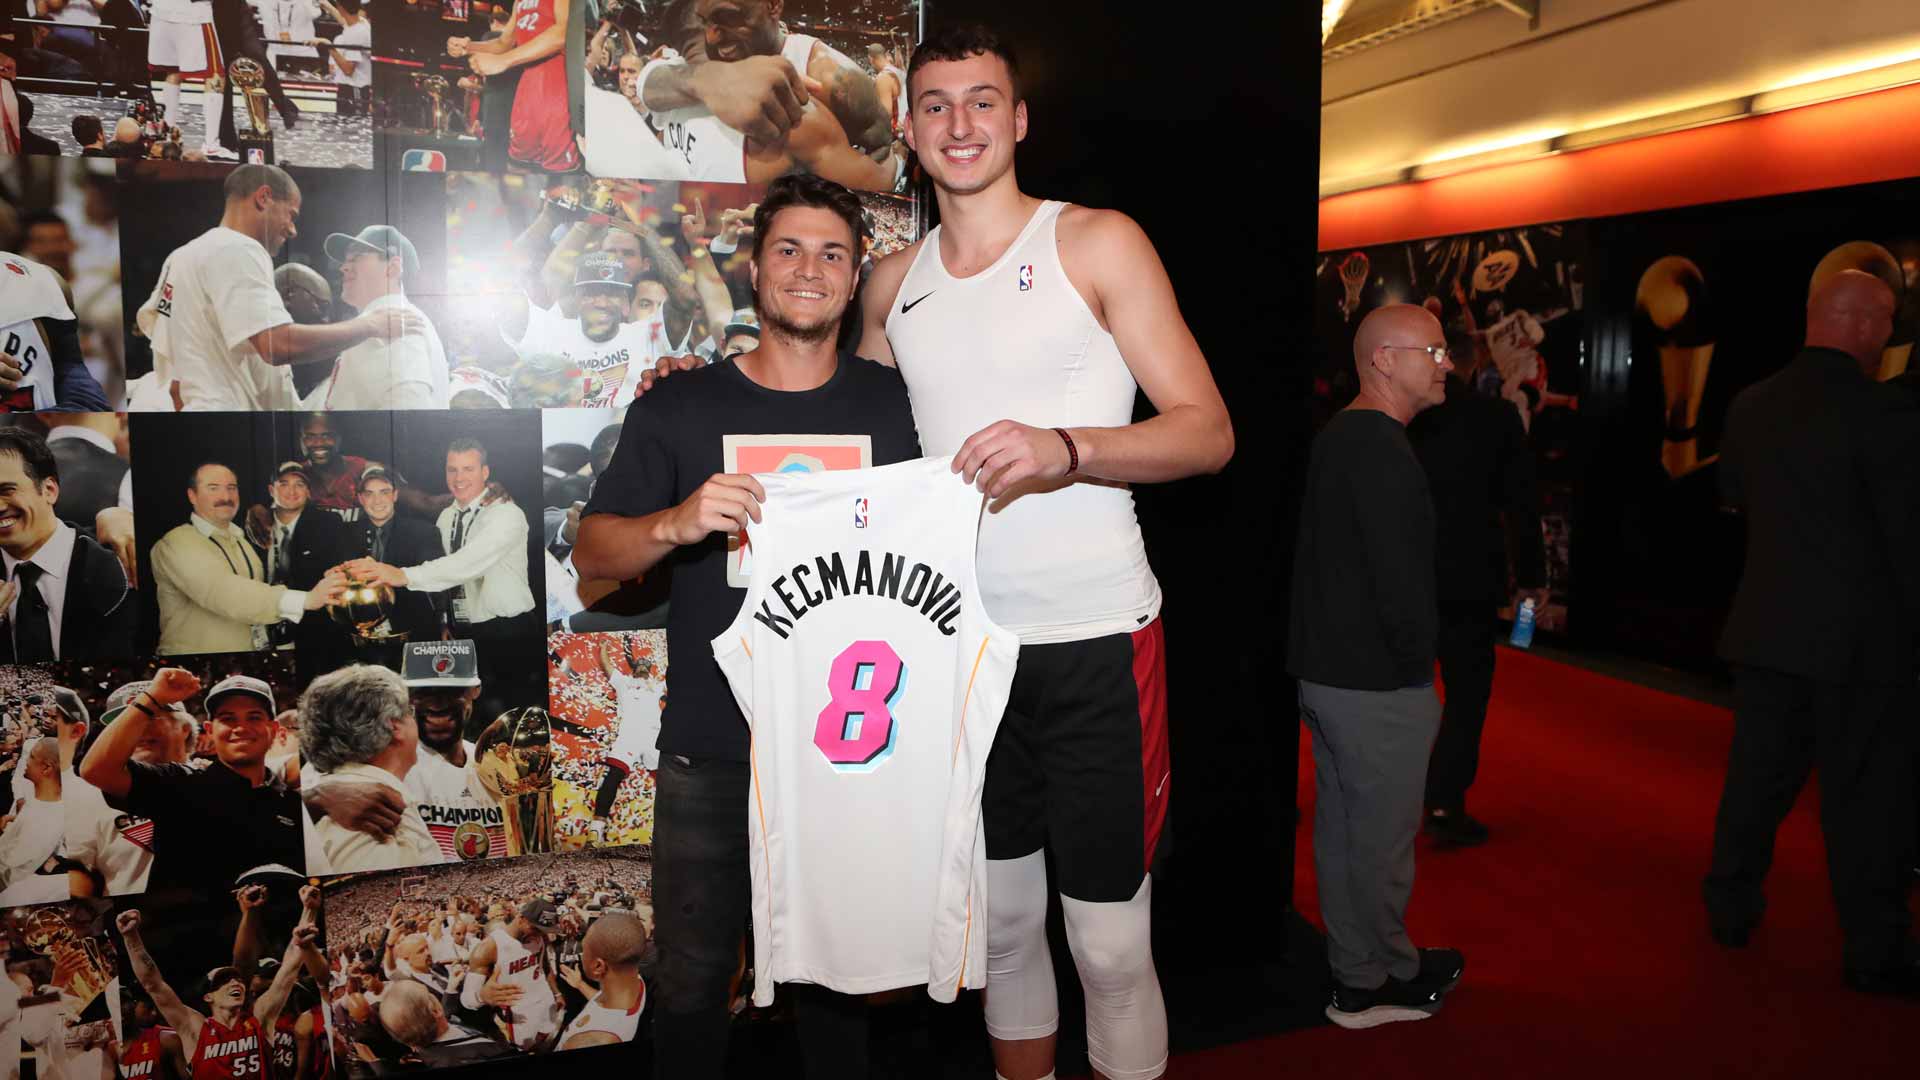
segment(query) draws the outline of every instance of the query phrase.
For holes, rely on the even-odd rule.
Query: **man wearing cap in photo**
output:
[[[547,899],[536,898],[526,901],[512,920],[491,930],[469,957],[469,966],[458,997],[462,1008],[477,1013],[492,1005],[494,988],[504,986],[522,991],[510,1005],[500,1006],[500,1022],[508,1041],[531,1053],[547,1049],[559,1033],[562,1009],[548,937],[561,928],[561,910]]]
[[[192,472],[186,494],[193,511],[188,522],[168,531],[152,547],[149,558],[157,588],[160,613],[159,655],[254,651],[268,646],[268,628],[282,622],[296,622],[332,601],[344,587],[344,576],[330,569],[306,591],[271,582],[269,562],[234,522],[240,502],[238,480],[233,470],[218,462],[205,462]]]
[[[443,852],[427,828],[411,796],[408,781],[419,756],[419,730],[407,691],[398,674],[381,667],[358,663],[318,677],[300,698],[301,753],[307,768],[302,789],[344,782],[377,784],[407,800],[394,831],[383,839],[344,827],[327,816],[306,819],[307,869],[310,874],[346,873],[442,863]]]
[[[755,350],[759,346],[760,330],[756,312],[750,308],[744,308],[736,311],[723,330],[720,359],[725,360],[737,355]]]
[[[153,859],[147,890],[150,895],[202,896],[227,888],[255,867],[275,864],[298,869],[304,864],[300,798],[264,763],[277,726],[273,691],[265,681],[245,675],[229,676],[206,693],[207,723],[216,760],[201,770],[175,762],[134,760],[134,753],[148,730],[172,705],[186,701],[200,690],[200,679],[182,668],[163,668],[100,735],[79,766],[79,776],[99,789],[112,807],[153,820]]]
[[[408,811],[416,812],[448,863],[508,855],[504,813],[479,781],[474,769],[474,742],[468,737],[475,702],[482,691],[473,642],[457,640],[407,643],[402,677],[418,736],[420,752],[412,770],[405,777],[405,792],[396,792],[391,786],[341,777],[302,794],[311,811],[327,816],[337,828],[363,833],[380,843],[395,835]]]
[[[592,382],[581,404],[586,407],[606,407],[630,403],[632,392],[623,390],[629,373],[649,368],[668,351],[664,323],[657,317],[625,322],[637,290],[647,290],[664,303],[666,287],[650,274],[631,279],[625,262],[617,255],[603,251],[587,254],[576,262],[573,284],[574,318],[565,317],[558,305],[547,310],[535,306],[523,295],[516,296],[500,320],[501,334],[524,363],[576,368],[584,371]]]
[[[325,241],[326,255],[340,267],[340,300],[366,314],[396,308],[415,314],[420,331],[385,340],[371,338],[345,351],[336,360],[332,376],[306,398],[307,406],[333,410],[445,409],[449,402],[449,367],[442,341],[426,316],[406,298],[405,285],[421,269],[414,244],[390,224],[369,225],[356,235],[333,233]]]
[[[267,551],[268,583],[302,591],[314,589],[330,569],[349,556],[348,525],[337,516],[312,506],[309,475],[303,462],[289,460],[277,466],[270,484],[271,512],[268,536],[256,538]],[[291,625],[280,623],[278,638],[289,645],[297,644],[301,651],[297,656],[303,683],[315,674],[339,665],[346,652],[345,630],[317,616]]]
[[[462,436],[451,441],[446,452],[446,482],[454,502],[439,513],[437,527],[448,555],[420,563],[399,566],[365,557],[345,564],[345,571],[356,578],[427,592],[448,591],[451,636],[475,641],[482,669],[512,681],[514,675],[505,666],[505,655],[511,650],[525,656],[528,643],[541,640],[541,624],[529,582],[528,541],[531,527],[525,510],[510,502],[484,502],[491,476],[487,449],[479,440]],[[488,663],[489,652],[503,653],[500,662]]]
[[[69,868],[69,891],[74,898],[114,896],[144,892],[153,860],[154,823],[148,818],[111,807],[98,789],[75,774],[65,778],[66,855],[73,865]],[[158,718],[147,724],[131,751],[130,760],[149,765],[186,763],[199,730],[195,719],[176,701],[159,710]],[[150,684],[144,680],[124,684],[109,695],[102,716],[103,725],[110,726]]]
[[[56,515],[61,485],[57,462],[46,441],[24,428],[0,428],[0,571],[0,663],[34,663],[131,655],[138,601],[116,556]]]
[[[396,513],[400,482],[386,466],[374,463],[360,471],[356,493],[362,514],[349,528],[346,559],[365,557],[389,565],[418,565],[446,554],[438,532],[426,521]],[[390,630],[414,642],[438,637],[443,618],[444,594],[403,589],[397,590],[387,622]],[[397,668],[403,642],[395,641],[392,645],[370,646],[357,650],[363,660]]]

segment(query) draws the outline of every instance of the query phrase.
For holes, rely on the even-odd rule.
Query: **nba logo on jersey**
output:
[[[854,499],[854,509],[853,524],[855,528],[863,529],[867,527],[869,506],[867,498],[862,497]]]
[[[1017,275],[1018,289],[1023,292],[1032,290],[1033,284],[1033,264],[1024,264],[1019,267]]]
[[[247,152],[247,160],[249,164],[266,164],[265,160],[264,151],[259,148],[249,148]]]

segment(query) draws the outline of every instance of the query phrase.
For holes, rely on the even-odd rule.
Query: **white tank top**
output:
[[[985,767],[1017,661],[1018,641],[991,621],[977,599],[973,552],[983,497],[950,473],[949,459],[920,459],[879,468],[756,475],[766,493],[762,522],[747,527],[754,553],[752,582],[735,622],[713,642],[713,652],[750,727],[753,768],[748,803],[756,1005],[769,1005],[777,982],[806,981],[852,995],[925,984],[934,999],[950,1003],[961,988],[985,985],[985,849],[979,822]]]
[[[891,350],[908,386],[923,453],[951,456],[970,435],[1003,418],[1044,428],[1115,427],[1131,424],[1137,386],[1110,333],[1103,329],[1067,277],[1058,256],[1055,225],[1064,203],[1046,202],[995,264],[963,280],[948,273],[940,255],[940,227],[925,237],[884,323]],[[1074,641],[1139,630],[1158,614],[1162,595],[1147,558],[1130,491],[1125,485],[1098,480],[1021,486],[1016,497],[990,508],[980,528],[978,559],[981,596],[994,621],[1016,633],[1025,645]]]
[[[637,1032],[639,1020],[645,1005],[645,986],[632,1009],[615,1009],[602,1005],[599,994],[589,1000],[567,1027],[564,1033],[556,1043],[556,1048],[562,1047],[575,1035],[590,1031],[604,1032],[614,1035],[622,1042],[631,1042]]]

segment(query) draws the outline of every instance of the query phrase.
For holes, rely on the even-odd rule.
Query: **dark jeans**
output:
[[[1771,862],[1777,829],[1792,807],[1816,762],[1820,771],[1821,815],[1830,881],[1845,940],[1845,966],[1866,972],[1898,963],[1907,949],[1911,919],[1905,903],[1906,860],[1913,850],[1913,692],[1910,688],[1829,683],[1762,669],[1735,668],[1735,727],[1727,777],[1716,819],[1712,864],[1702,890],[1712,919],[1733,925],[1756,921],[1765,905],[1763,884]]]
[[[1438,626],[1437,653],[1445,693],[1442,724],[1428,769],[1425,801],[1427,808],[1463,809],[1467,792],[1477,776],[1482,734],[1493,685],[1495,666],[1495,622],[1490,618],[1441,615]]]
[[[716,1080],[724,1076],[730,1021],[730,994],[733,978],[743,961],[744,934],[751,898],[748,821],[749,765],[745,762],[689,757],[663,753],[657,773],[652,885],[659,961],[654,1035],[656,1080]],[[783,990],[792,994],[807,1078],[859,1079],[868,1074],[867,1015],[863,1000],[812,986],[790,984]]]

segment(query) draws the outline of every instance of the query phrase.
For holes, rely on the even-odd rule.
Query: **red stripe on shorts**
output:
[[[1156,618],[1149,626],[1132,634],[1133,668],[1140,716],[1144,818],[1143,871],[1149,869],[1167,816],[1170,797],[1170,754],[1167,724],[1164,645],[1162,621]]]

